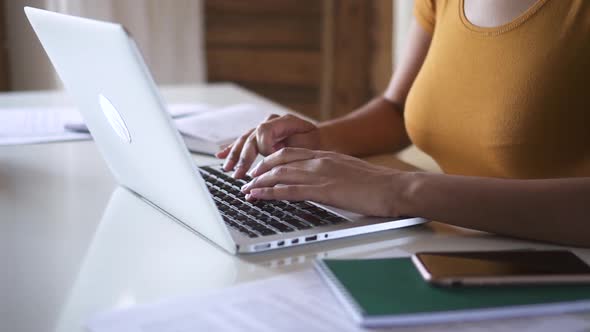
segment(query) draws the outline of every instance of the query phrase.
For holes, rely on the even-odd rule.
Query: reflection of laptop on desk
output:
[[[238,188],[245,182],[233,179],[215,167],[199,167],[195,165],[171,121],[148,70],[134,42],[121,25],[69,16],[27,7],[25,11],[34,29],[66,88],[73,97],[103,156],[117,181],[138,194],[185,225],[232,253],[260,251],[408,226],[424,222],[422,218],[389,219],[364,217],[329,208],[320,207],[308,202],[261,202],[250,204],[244,200]]]

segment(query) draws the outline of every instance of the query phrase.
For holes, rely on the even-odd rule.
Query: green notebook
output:
[[[381,327],[401,325],[410,325],[458,321],[513,317],[531,315],[555,314],[578,311],[590,310],[590,285],[546,286],[510,286],[464,287],[448,288],[433,286],[423,280],[409,258],[390,258],[384,259],[350,260],[317,260],[316,268],[338,298],[359,324],[365,327]]]

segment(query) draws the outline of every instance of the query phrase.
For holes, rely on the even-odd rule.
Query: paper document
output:
[[[180,299],[167,301],[99,315],[88,322],[87,327],[93,332],[176,332],[209,331],[255,331],[259,332],[272,331],[361,331],[314,271],[307,271],[244,284],[210,293],[205,296],[190,296]],[[580,331],[590,328],[590,321],[582,315],[559,315],[555,316],[503,320],[418,326],[400,329],[406,332],[419,331],[439,331],[443,330],[463,332],[490,331],[516,331],[545,332],[561,330],[565,327],[571,331]]]
[[[82,130],[74,131],[66,130],[66,125],[73,127],[85,127],[82,117],[77,110],[71,107],[33,107],[29,108],[0,108],[0,145],[13,145],[43,143],[63,141],[84,140],[90,140],[91,136]],[[178,118],[205,112],[212,110],[210,106],[203,104],[172,104],[168,106],[173,118]]]
[[[108,313],[91,320],[87,326],[92,332],[112,332],[135,331],[153,332],[226,331],[255,331],[259,332],[292,331],[360,331],[350,320],[315,273],[312,270],[285,276],[253,282],[215,292],[203,297],[196,296],[154,305],[150,305],[113,313]]]
[[[82,140],[91,138],[89,134],[81,133],[67,132],[64,128],[64,124],[68,122],[82,122],[80,114],[75,109],[62,107],[59,108],[53,107],[51,108],[32,108],[0,109],[0,145],[10,145],[29,144],[70,140]]]
[[[272,113],[253,104],[239,104],[218,109],[214,112],[209,112],[198,116],[181,118],[175,121],[179,130],[183,135],[204,140],[205,141],[221,144],[230,142],[249,130],[254,128],[268,116]]]

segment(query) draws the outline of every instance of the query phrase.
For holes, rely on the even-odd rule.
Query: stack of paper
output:
[[[200,152],[210,154],[214,154],[226,145],[231,143],[237,138],[256,126],[266,118],[271,113],[254,105],[248,104],[239,104],[219,109],[213,112],[209,112],[195,116],[186,117],[175,120],[176,125],[182,135],[189,150],[196,152]]]
[[[125,331],[164,332],[217,331],[284,331],[363,331],[354,322],[314,271],[306,271],[249,283],[213,292],[205,296],[193,296],[102,314],[91,319],[86,326],[93,332],[121,332]],[[545,332],[562,330],[565,325],[568,330],[586,330],[590,328],[590,321],[583,316],[575,315],[559,315],[553,316],[474,322],[463,322],[429,325],[417,327],[406,327],[402,331],[455,331],[459,332],[492,331],[526,331]]]
[[[213,154],[225,145],[230,143],[246,131],[256,126],[271,113],[252,104],[240,104],[222,108],[216,108],[203,104],[170,104],[169,110],[190,151]],[[92,139],[84,122],[78,111],[73,108],[63,107],[49,107],[45,108],[22,108],[0,109],[0,145],[16,145]]]
[[[0,145],[15,145],[56,142],[63,141],[86,140],[92,139],[79,112],[75,109],[70,107],[33,107],[29,108],[8,108],[0,109]],[[169,111],[173,118],[181,118],[204,113],[215,109],[205,104],[170,104]]]
[[[313,270],[255,282],[212,293],[205,297],[194,296],[101,315],[91,320],[87,326],[92,332],[149,331],[153,332],[216,331],[255,331],[259,332],[272,331],[343,331],[360,331],[347,316],[318,277]]]
[[[80,115],[74,108],[56,107],[50,108],[22,108],[0,109],[0,145],[13,145],[43,143],[61,141],[84,140],[92,139],[90,135],[85,133],[67,131],[65,128],[65,123],[72,123],[83,122]]]

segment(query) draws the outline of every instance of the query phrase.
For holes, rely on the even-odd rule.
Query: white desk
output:
[[[514,240],[454,228],[435,223],[360,237],[316,244],[253,256],[232,257],[185,229],[125,190],[117,187],[92,142],[68,143],[0,148],[0,331],[14,332],[29,331],[82,331],[82,324],[92,313],[189,293],[195,293],[310,267],[310,262],[317,257],[376,257],[402,251],[410,253],[420,250],[538,248],[551,246]],[[280,107],[232,85],[214,85],[207,87],[171,87],[163,89],[163,95],[170,102],[204,102],[216,105],[225,105],[240,102],[263,104],[267,107]],[[0,95],[0,107],[52,105],[67,105],[69,100],[61,93],[40,92],[36,93],[12,93]],[[199,163],[217,162],[214,158],[194,156]],[[590,261],[590,250],[575,250],[582,257]]]

